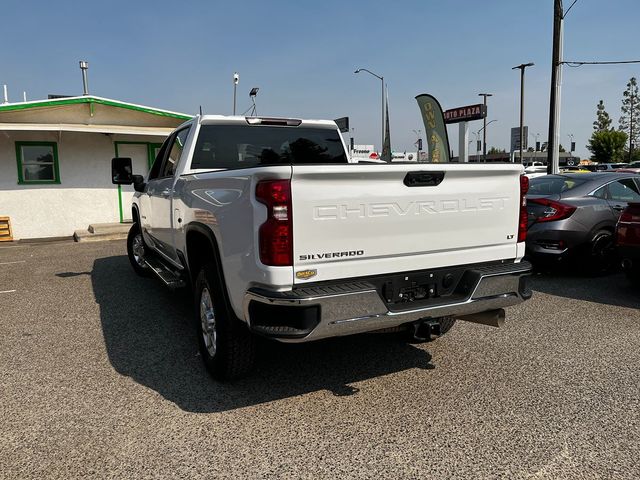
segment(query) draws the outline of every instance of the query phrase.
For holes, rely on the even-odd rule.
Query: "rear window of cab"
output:
[[[236,169],[270,165],[333,164],[347,164],[348,160],[338,130],[307,127],[222,125],[203,125],[200,130],[191,165],[191,169]]]

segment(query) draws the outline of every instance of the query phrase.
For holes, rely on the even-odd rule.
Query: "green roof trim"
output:
[[[97,104],[121,108],[162,116],[179,119],[186,120],[193,118],[193,116],[172,112],[156,109],[98,97],[87,96],[85,97],[75,97],[37,101],[4,105],[0,105],[0,112],[25,110],[37,108],[82,104]]]

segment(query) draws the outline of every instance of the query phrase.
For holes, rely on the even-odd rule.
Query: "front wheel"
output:
[[[232,380],[243,376],[251,371],[254,361],[254,339],[247,327],[238,320],[226,304],[220,283],[216,281],[216,272],[213,264],[207,264],[201,268],[195,283],[194,301],[195,305],[195,319],[198,330],[199,348],[207,369],[216,380]]]
[[[145,258],[148,253],[148,249],[145,243],[140,229],[138,223],[133,223],[129,231],[127,239],[127,255],[134,270],[138,275],[146,277],[151,275],[150,267],[145,263]]]

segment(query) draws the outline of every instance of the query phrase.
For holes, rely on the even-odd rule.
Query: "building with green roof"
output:
[[[0,104],[0,217],[9,216],[14,239],[69,237],[77,230],[86,229],[89,224],[123,222],[131,218],[130,205],[133,189],[127,186],[119,187],[111,183],[111,159],[115,156],[132,157],[134,173],[146,174],[161,144],[174,128],[189,119],[190,115],[89,95],[36,101]]]

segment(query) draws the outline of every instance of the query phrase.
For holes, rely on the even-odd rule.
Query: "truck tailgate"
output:
[[[518,229],[521,166],[509,164],[492,165],[448,164],[350,164],[346,165],[293,165],[291,185],[293,202],[294,260],[294,282],[321,281],[418,270],[516,258]]]

